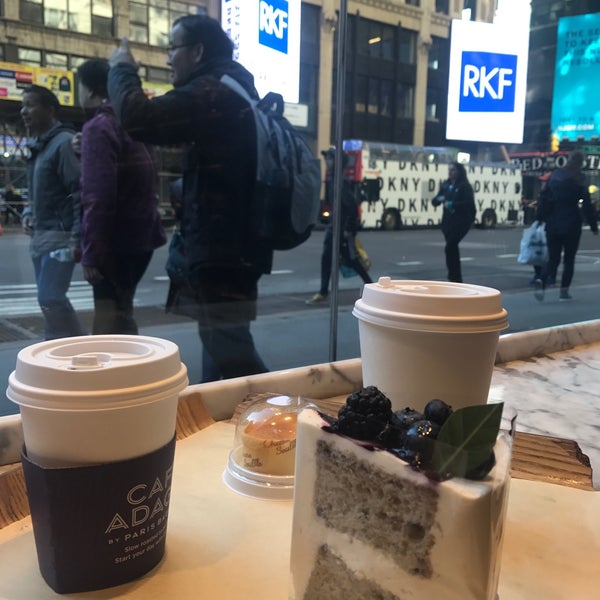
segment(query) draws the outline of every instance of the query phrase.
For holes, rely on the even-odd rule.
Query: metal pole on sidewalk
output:
[[[346,55],[347,31],[347,0],[340,0],[340,4],[337,27],[336,93],[335,102],[335,144],[336,150],[334,160],[332,228],[332,256],[330,308],[329,359],[333,363],[337,358],[338,293],[339,279],[339,252],[341,236],[341,203],[343,176],[343,121],[345,94]]]

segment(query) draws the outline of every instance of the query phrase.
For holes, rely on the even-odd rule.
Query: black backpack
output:
[[[275,250],[286,250],[298,246],[308,238],[317,221],[320,202],[321,174],[321,162],[313,154],[306,142],[283,115],[284,103],[281,95],[271,92],[260,100],[253,99],[237,81],[225,74],[220,81],[245,99],[253,111],[256,128],[257,156],[257,166],[255,190],[251,212],[250,226],[255,237]]]

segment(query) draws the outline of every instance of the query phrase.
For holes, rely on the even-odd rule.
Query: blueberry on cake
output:
[[[502,405],[468,407],[455,412],[441,400],[431,400],[422,414],[409,408],[392,413],[390,401],[373,385],[350,395],[335,419],[306,408],[298,417],[291,566],[291,600],[495,600],[498,580],[503,529],[508,493],[511,440],[507,432],[498,432]]]

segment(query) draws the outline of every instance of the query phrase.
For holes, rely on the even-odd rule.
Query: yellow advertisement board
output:
[[[41,67],[37,67],[12,63],[0,62],[0,100],[8,100],[21,101],[23,89],[33,83],[47,88],[54,92],[58,98],[61,105],[68,106],[74,106],[75,102],[74,85],[74,73],[70,71]]]

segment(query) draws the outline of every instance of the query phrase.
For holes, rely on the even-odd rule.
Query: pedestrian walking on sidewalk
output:
[[[582,211],[593,234],[598,235],[598,227],[596,215],[592,205],[586,178],[582,170],[585,155],[580,151],[574,151],[570,156],[565,167],[555,170],[548,181],[548,191],[538,209],[537,220],[546,223],[546,232],[549,256],[549,260],[542,273],[540,280],[536,281],[534,295],[539,302],[544,300],[546,287],[549,283],[549,278],[556,273],[562,257],[563,264],[559,300],[564,301],[572,300],[570,288],[574,274],[574,265],[582,230]]]
[[[79,161],[72,147],[72,139],[75,132],[57,119],[60,105],[57,97],[49,89],[36,85],[31,85],[23,92],[21,115],[30,137],[28,144],[31,154],[27,169],[29,205],[23,212],[22,224],[24,232],[31,236],[30,252],[34,268],[39,303],[45,321],[45,340],[85,334],[77,315],[67,296],[75,264],[80,258],[80,207],[79,186],[80,170]]]
[[[453,161],[449,166],[449,177],[442,185],[438,194],[432,201],[433,206],[443,205],[443,211],[441,227],[445,240],[445,254],[448,280],[452,282],[463,282],[460,259],[459,244],[468,232],[474,222],[476,213],[473,188],[468,180],[464,165]]]

